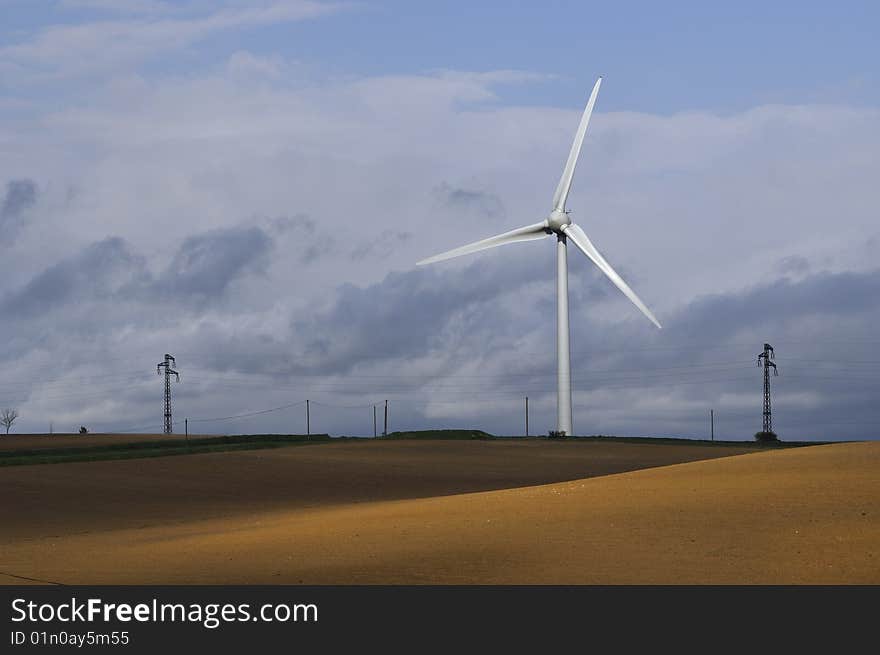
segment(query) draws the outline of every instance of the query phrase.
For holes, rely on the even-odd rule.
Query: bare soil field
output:
[[[248,451],[190,455],[140,460],[86,462],[0,468],[0,497],[14,501],[0,503],[0,542],[13,538],[35,538],[81,532],[144,526],[260,512],[272,509],[299,509],[384,500],[427,497],[517,487],[597,476],[686,461],[749,452],[753,448],[721,446],[531,440],[473,441],[363,441],[333,442],[263,451]]]
[[[880,443],[842,444],[760,452],[734,458],[736,448],[587,442],[434,442],[345,442],[298,448],[140,460],[19,467],[0,470],[0,490],[6,500],[0,513],[0,582],[17,583],[27,580],[64,583],[140,584],[307,583],[586,583],[880,583]]]

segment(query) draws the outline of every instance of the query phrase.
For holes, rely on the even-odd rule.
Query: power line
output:
[[[268,409],[261,410],[235,415],[222,417],[202,418],[189,418],[189,422],[205,422],[222,421],[235,419],[259,415],[266,414],[305,404],[307,400],[303,400],[292,403]]]
[[[331,404],[317,401],[313,400],[310,400],[311,404],[327,407],[338,409],[366,409],[371,407],[375,405],[375,403],[371,403],[354,405],[349,405]]]

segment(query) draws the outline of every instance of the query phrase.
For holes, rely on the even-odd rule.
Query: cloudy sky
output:
[[[181,379],[174,387],[175,420],[254,415],[189,425],[201,432],[305,431],[305,398],[312,400],[312,429],[333,434],[372,435],[372,405],[390,400],[390,428],[473,427],[499,434],[522,434],[524,397],[529,395],[533,433],[555,428],[555,251],[552,240],[524,243],[420,269],[413,263],[438,252],[545,217],[588,91],[598,75],[606,76],[568,202],[573,216],[665,325],[659,332],[577,252],[570,253],[574,427],[578,434],[707,436],[709,408],[716,410],[716,438],[747,439],[761,426],[762,377],[754,359],[766,341],[776,348],[780,376],[774,379],[774,426],[783,439],[876,438],[880,432],[880,156],[880,54],[873,32],[880,18],[876,3],[705,3],[461,2],[242,0],[0,0],[0,364],[0,405],[20,410],[15,432],[162,430],[162,388],[155,366],[167,351],[176,357]]]

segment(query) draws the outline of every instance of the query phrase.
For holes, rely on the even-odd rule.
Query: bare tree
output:
[[[4,426],[6,430],[6,433],[8,436],[9,430],[15,421],[18,417],[18,412],[14,409],[7,408],[0,412],[0,425]]]

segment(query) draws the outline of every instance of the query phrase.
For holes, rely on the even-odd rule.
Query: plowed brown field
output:
[[[434,441],[345,443],[256,451],[137,460],[0,468],[0,582],[121,583],[565,583],[880,583],[880,443],[841,444],[751,453],[740,457],[719,457],[749,450],[718,446],[545,441],[453,442]]]

